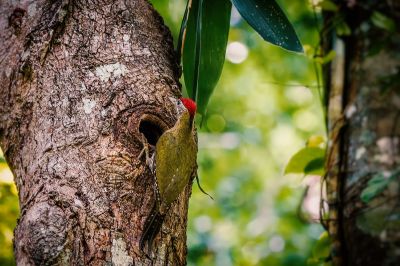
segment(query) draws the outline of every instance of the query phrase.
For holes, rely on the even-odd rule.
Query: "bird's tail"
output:
[[[144,252],[144,249],[147,243],[148,254],[146,255],[150,256],[153,243],[154,240],[160,230],[165,217],[165,214],[161,214],[159,210],[159,203],[158,205],[156,201],[155,202],[151,211],[145,222],[144,227],[139,244],[140,249]]]

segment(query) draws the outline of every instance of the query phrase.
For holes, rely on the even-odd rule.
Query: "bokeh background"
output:
[[[313,47],[318,45],[318,10],[314,10],[311,0],[278,0],[292,23],[305,49],[305,54],[292,53],[267,43],[243,21],[237,11],[232,10],[231,27],[225,65],[220,81],[210,101],[207,114],[199,131],[199,177],[203,188],[213,196],[214,200],[202,194],[195,183],[190,201],[188,233],[188,265],[217,265],[221,266],[238,265],[307,265],[307,260],[312,257],[313,249],[323,230],[317,220],[319,207],[319,189],[313,186],[304,198],[307,185],[319,183],[317,178],[298,175],[284,175],[284,169],[291,156],[301,149],[312,136],[324,136],[324,123],[317,82]],[[18,214],[18,201],[12,175],[4,160],[0,158],[0,265],[13,265],[12,242],[13,232]],[[185,0],[151,0],[170,28],[176,41],[185,5]]]

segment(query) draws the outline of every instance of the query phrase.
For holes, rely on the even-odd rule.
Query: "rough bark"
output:
[[[400,5],[398,1],[344,1],[335,1],[340,7],[339,14],[350,27],[352,31],[350,36],[332,36],[332,32],[325,36],[325,52],[332,48],[336,50],[338,56],[326,69],[329,101],[328,116],[328,124],[330,136],[327,183],[330,210],[329,229],[334,239],[334,261],[336,265],[366,266],[387,265],[398,265],[400,258],[400,206],[399,202],[400,172],[400,36]],[[369,186],[367,182],[378,175],[392,180],[388,185],[369,202],[361,199],[362,191]],[[397,23],[397,30],[393,32],[378,26],[371,17],[376,12],[380,12]],[[326,16],[326,27],[332,29],[333,14]]]
[[[143,146],[140,131],[153,145],[162,131],[172,126],[176,120],[176,100],[179,95],[179,69],[176,61],[171,37],[161,18],[146,0],[124,1],[32,0],[10,1],[0,3],[0,124],[1,145],[15,178],[19,194],[21,214],[15,233],[15,254],[18,265],[149,265],[184,265],[186,253],[186,227],[189,185],[170,211],[155,245],[153,262],[137,248],[144,221],[153,204],[153,179],[143,158],[137,158]]]

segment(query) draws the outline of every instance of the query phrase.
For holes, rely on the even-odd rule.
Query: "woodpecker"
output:
[[[195,102],[187,98],[181,98],[180,102],[185,106],[184,110],[173,127],[162,134],[156,143],[155,160],[155,186],[156,200],[150,213],[145,222],[139,245],[143,252],[146,244],[150,255],[153,242],[160,230],[165,217],[171,205],[179,196],[189,182],[192,175],[196,168],[197,148],[194,131],[194,119],[196,112],[196,106]]]

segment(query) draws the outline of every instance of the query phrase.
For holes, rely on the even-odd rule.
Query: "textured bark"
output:
[[[329,230],[334,239],[334,261],[336,265],[365,266],[399,265],[400,257],[400,204],[399,200],[400,174],[400,25],[400,5],[398,1],[344,1],[337,1],[340,8],[339,12],[352,30],[351,35],[346,37],[328,36],[325,40],[325,51],[330,49],[328,43],[333,43],[332,48],[337,51],[337,57],[326,69],[329,100],[329,124],[330,138],[327,182],[330,211]],[[393,181],[369,202],[361,200],[362,191],[368,186],[367,181],[379,175],[388,178],[394,176]],[[377,10],[397,23],[397,31],[390,32],[374,25],[370,17]],[[326,24],[332,23],[334,17],[330,15],[326,17]]]
[[[179,69],[176,61],[171,37],[161,18],[146,0],[124,1],[71,1],[65,0],[13,1],[0,2],[0,123],[1,144],[7,160],[13,171],[19,194],[21,214],[15,233],[15,254],[18,265],[129,265],[184,265],[186,260],[186,223],[190,185],[171,209],[155,245],[153,262],[137,249],[144,221],[154,202],[153,180],[144,159],[137,157],[143,147],[140,130],[153,145],[161,132],[175,124],[177,114],[176,100],[179,95]]]

